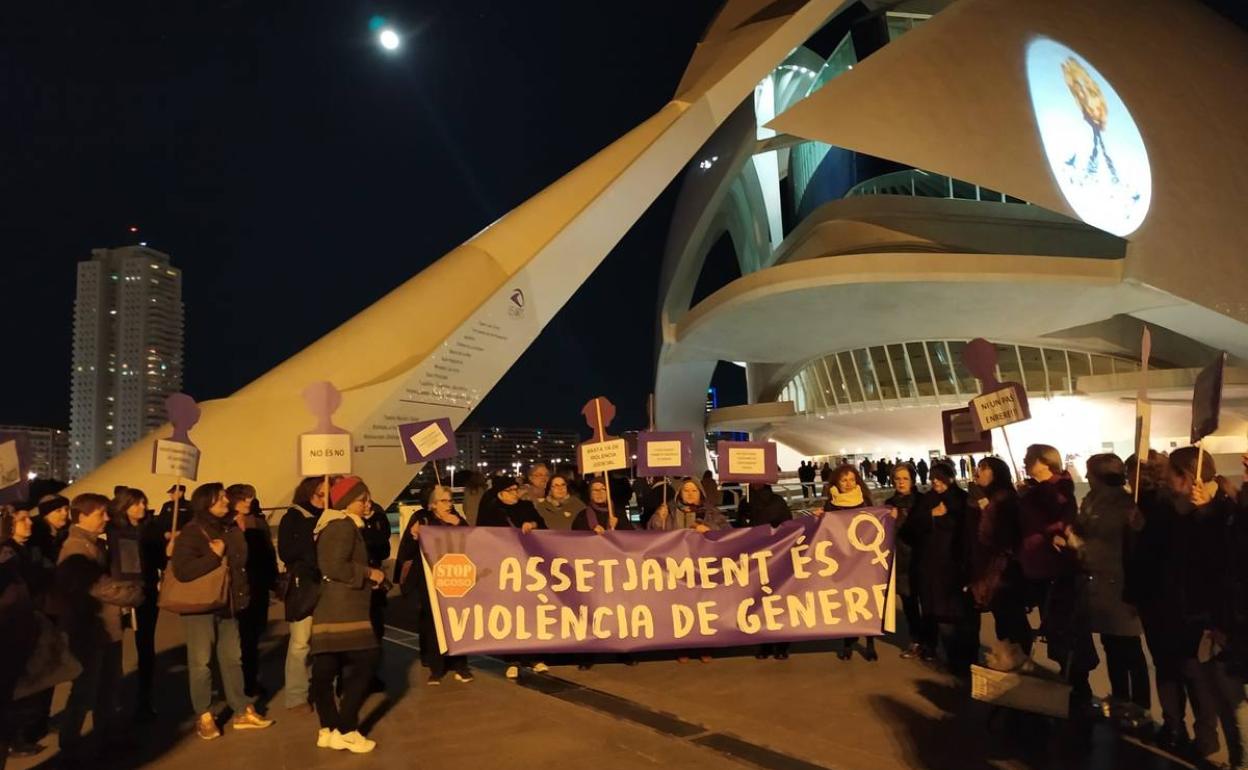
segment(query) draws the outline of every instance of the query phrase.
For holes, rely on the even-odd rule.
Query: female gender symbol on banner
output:
[[[850,542],[853,547],[861,552],[873,552],[875,556],[871,563],[881,565],[886,571],[890,568],[888,558],[891,554],[890,550],[880,548],[886,539],[885,529],[877,517],[869,513],[861,513],[854,517],[847,531]],[[875,529],[875,537],[869,544],[862,541],[858,535],[859,525],[865,521]]]

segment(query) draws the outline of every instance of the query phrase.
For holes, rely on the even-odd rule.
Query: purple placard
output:
[[[779,474],[775,443],[768,441],[719,441],[717,445],[719,482],[745,482],[774,483],[778,480]],[[762,450],[762,467],[758,469],[757,450]],[[735,452],[743,453],[734,457]]]
[[[668,431],[643,431],[638,434],[637,443],[637,451],[636,474],[645,477],[676,476],[689,476],[694,473],[693,456],[694,435],[690,432]],[[663,442],[679,442],[679,465],[671,465],[665,464],[653,465],[649,463],[651,451],[668,456],[668,447]]]
[[[9,474],[7,478],[0,479],[0,503],[24,503],[29,495],[30,455],[28,437],[26,433],[0,432],[0,445],[6,445],[13,441],[13,449],[16,456],[16,465],[11,467],[6,460],[2,468]]]
[[[975,417],[969,407],[957,409],[941,411],[943,436],[946,454],[953,456],[977,453],[988,453],[993,450],[991,431],[977,431]]]
[[[399,438],[407,464],[413,464],[442,459],[450,459],[457,456],[455,435],[449,418],[439,418],[398,425]],[[418,444],[423,444],[432,437],[436,439],[436,431],[429,430],[436,425],[445,442],[430,450],[427,455],[421,453]]]
[[[540,531],[524,534],[519,529],[482,527],[422,527],[420,543],[441,646],[452,654],[612,652],[723,647],[771,642],[881,635],[889,607],[895,521],[887,508],[864,508],[789,521],[774,530],[768,525],[700,534],[692,530],[606,532]]]

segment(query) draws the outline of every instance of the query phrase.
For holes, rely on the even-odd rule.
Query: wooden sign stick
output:
[[[171,542],[176,537],[178,530],[178,526],[179,504],[182,497],[175,497],[172,510],[171,534],[170,538]],[[179,476],[175,482],[175,492],[182,484],[182,480]]]
[[[603,481],[607,494],[607,501],[609,518],[606,529],[612,529],[610,520],[615,518],[611,493],[609,471],[603,470]],[[601,398],[594,398],[596,416],[598,437],[600,441],[606,441],[605,430],[602,417],[601,408]]]
[[[1009,454],[1011,465],[1016,472],[1019,470],[1013,453],[1005,426],[1001,426],[1001,431],[1007,447],[1007,453]],[[1024,467],[1022,476],[1025,476],[1027,471]]]
[[[431,461],[435,475],[435,480],[438,486],[442,485],[436,459],[435,461]]]
[[[1201,441],[1197,441],[1195,445],[1198,451],[1198,460],[1196,468],[1195,480],[1194,481],[1197,486],[1203,487],[1202,479],[1203,457],[1204,453],[1201,447]]]

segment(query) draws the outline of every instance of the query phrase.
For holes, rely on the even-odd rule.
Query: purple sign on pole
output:
[[[398,426],[399,437],[406,462],[412,464],[442,459],[454,458],[457,454],[455,435],[449,418],[438,418],[433,420],[402,424]]]
[[[775,483],[778,479],[779,475],[775,443],[768,441],[719,441],[717,445],[719,482]]]
[[[690,432],[675,432],[643,431],[638,434],[636,474],[643,477],[678,476],[689,476],[694,472],[693,459],[694,435]]]
[[[882,634],[893,609],[892,560],[895,522],[884,508],[867,508],[793,520],[775,529],[764,526],[699,534],[691,529],[666,532],[614,531],[601,535],[585,532],[542,531],[523,534],[518,529],[479,527],[422,527],[420,542],[430,598],[441,648],[453,654],[608,652],[701,648]]]

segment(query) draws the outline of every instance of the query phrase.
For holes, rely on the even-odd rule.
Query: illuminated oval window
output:
[[[1043,36],[1029,42],[1026,53],[1026,69],[1033,108],[1042,142],[1053,175],[1071,209],[1086,223],[1121,237],[1136,231],[1147,215],[1151,198],[1151,172],[1143,139],[1127,108],[1110,83],[1088,61],[1068,47]]]

